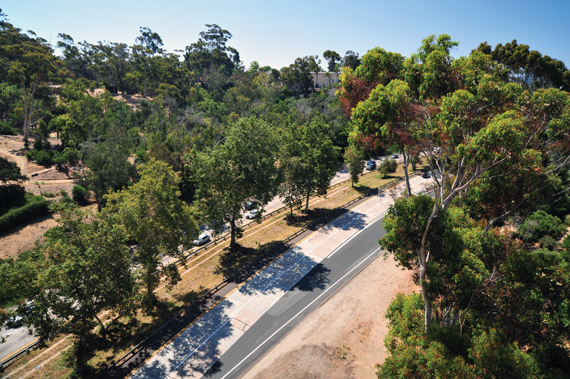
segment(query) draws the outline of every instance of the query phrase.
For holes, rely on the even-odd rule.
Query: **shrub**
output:
[[[546,249],[550,251],[555,251],[558,246],[558,242],[553,238],[549,236],[546,236],[539,240],[540,247]]]
[[[72,189],[72,193],[73,199],[77,202],[81,202],[85,201],[85,198],[87,194],[87,190],[83,187],[79,185],[75,185]]]
[[[22,207],[12,209],[0,217],[0,233],[1,233],[11,228],[19,225],[28,221],[30,218],[46,214],[49,212],[48,206],[49,202],[40,196],[35,196],[32,200]]]
[[[42,142],[41,139],[36,139],[33,144],[33,149],[39,151],[44,150],[44,147]]]
[[[537,211],[527,218],[525,222],[519,228],[519,234],[522,239],[531,242],[535,242],[547,236],[557,239],[561,237],[565,230],[565,227],[561,220],[557,217],[549,214],[542,210]]]
[[[17,130],[13,127],[7,122],[3,121],[0,121],[0,134],[5,135],[17,135]]]
[[[52,154],[50,151],[46,151],[42,150],[43,151],[38,151],[35,155],[36,161],[39,165],[46,166],[48,166],[52,164]]]
[[[142,162],[146,161],[147,153],[147,151],[143,149],[136,151],[136,157],[137,161],[142,161]]]
[[[61,154],[65,157],[66,161],[72,164],[77,163],[80,159],[80,155],[79,151],[72,147],[66,147]]]
[[[26,152],[25,155],[28,161],[34,160],[36,155],[38,151],[33,149]]]

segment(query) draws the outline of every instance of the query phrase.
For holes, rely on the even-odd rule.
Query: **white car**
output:
[[[391,158],[395,159],[399,157],[399,155],[397,154],[393,154],[392,153]]]
[[[211,238],[209,234],[205,233],[203,233],[199,235],[198,239],[197,239],[193,241],[193,245],[198,246],[200,246],[206,243],[210,242]]]
[[[249,219],[255,219],[257,216],[259,212],[259,210],[255,209],[253,209],[246,214],[246,218]]]

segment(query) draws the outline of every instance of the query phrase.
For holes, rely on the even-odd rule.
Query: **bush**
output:
[[[84,202],[87,194],[87,190],[83,187],[79,185],[75,185],[72,189],[72,193],[73,199],[77,202]]]
[[[39,151],[44,150],[44,147],[42,141],[40,139],[36,139],[33,144],[33,149]]]
[[[0,134],[5,135],[17,135],[17,130],[13,127],[7,122],[3,121],[0,121]]]
[[[69,163],[73,164],[79,161],[80,159],[80,155],[79,151],[72,147],[66,147],[61,154],[62,154]]]
[[[35,155],[36,161],[39,165],[46,166],[47,166],[51,165],[53,161],[53,157],[51,152],[42,150],[43,151],[38,151]]]
[[[561,220],[557,217],[549,214],[542,210],[539,210],[526,219],[523,225],[519,226],[519,234],[522,239],[531,242],[535,242],[547,236],[557,239],[561,237],[565,230],[565,227]]]
[[[30,150],[25,152],[25,155],[28,161],[31,161],[35,159],[35,155],[36,155],[38,151],[36,150]]]
[[[0,217],[0,233],[26,222],[31,218],[49,213],[48,206],[49,202],[40,196],[35,196],[32,200],[22,207],[12,209]]]
[[[558,242],[553,238],[549,236],[546,236],[539,240],[540,247],[546,249],[550,251],[555,251],[558,246]]]
[[[136,157],[137,161],[142,161],[142,162],[146,161],[147,153],[147,151],[143,149],[136,151]]]

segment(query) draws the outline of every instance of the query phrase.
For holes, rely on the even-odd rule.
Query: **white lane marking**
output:
[[[211,338],[237,315],[241,310],[245,309],[248,305],[262,294],[268,288],[294,267],[307,257],[304,255],[292,265],[288,269],[283,272],[276,278],[268,284],[257,294],[247,303],[226,320],[218,329],[207,338],[196,348],[179,364],[166,375],[166,379],[167,378],[189,359],[193,355]]]
[[[264,341],[249,354],[236,365],[225,375],[221,378],[223,379],[227,378],[232,372],[252,355],[284,328],[292,321],[323,296],[330,290],[334,287],[347,276],[351,273],[361,265],[369,258],[382,248],[377,248],[377,249],[367,256],[359,263],[333,284],[304,308],[283,325],[269,337]]]
[[[326,257],[327,259],[331,257],[338,251],[353,239],[365,230],[375,223],[380,219],[384,217],[387,212],[388,211],[386,211],[381,214],[372,220],[364,227],[351,236],[339,246],[335,249]]]

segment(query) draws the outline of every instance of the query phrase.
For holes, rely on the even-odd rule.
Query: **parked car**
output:
[[[431,176],[430,172],[427,172],[423,173],[422,177],[427,179],[430,178],[431,178]]]
[[[373,170],[377,168],[376,161],[374,160],[369,160],[366,165],[366,169],[370,171],[371,170]]]
[[[391,158],[396,159],[400,156],[397,154],[393,154],[392,153]]]
[[[203,233],[199,235],[198,239],[197,239],[193,241],[193,245],[198,246],[200,246],[207,243],[211,241],[211,239],[210,235],[206,233]]]
[[[259,212],[259,210],[255,209],[253,209],[246,214],[246,218],[248,219],[252,219],[256,218]]]
[[[257,201],[253,200],[246,203],[245,207],[247,210],[256,209],[258,205]]]
[[[433,149],[434,153],[440,153],[441,152],[441,148],[439,147],[437,147]]]

